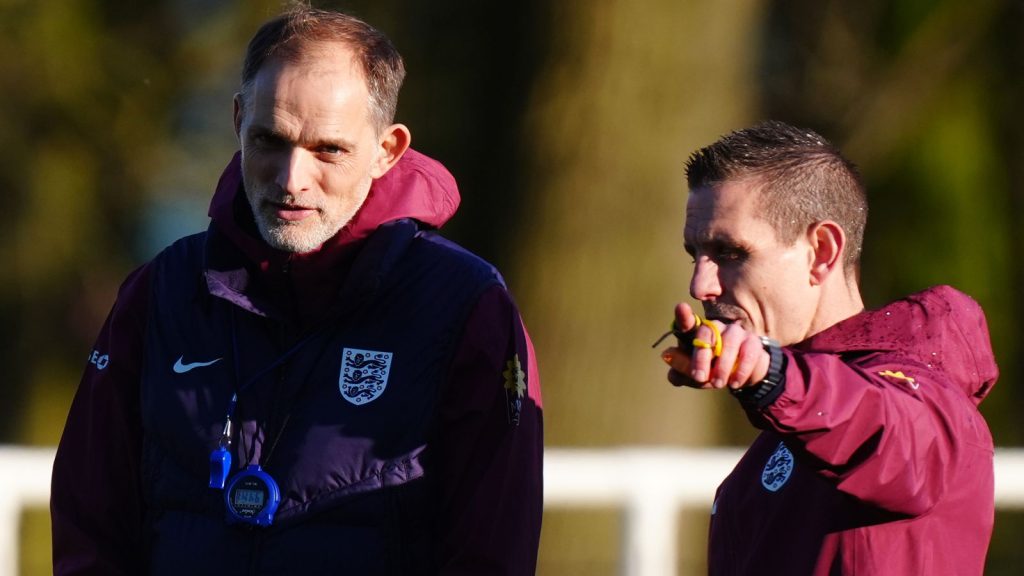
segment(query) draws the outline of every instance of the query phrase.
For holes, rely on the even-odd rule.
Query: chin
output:
[[[322,245],[326,238],[321,239],[322,234],[316,234],[311,231],[300,230],[296,225],[277,222],[273,224],[263,223],[259,226],[262,238],[268,245],[277,250],[292,253],[304,253],[314,251]]]
[[[298,240],[286,235],[278,234],[272,232],[264,236],[264,240],[273,248],[284,252],[295,253],[304,253],[314,251],[320,244],[314,245],[308,241]]]

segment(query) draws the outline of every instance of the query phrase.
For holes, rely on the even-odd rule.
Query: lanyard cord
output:
[[[226,448],[231,445],[232,431],[232,418],[236,409],[239,395],[272,371],[280,367],[296,353],[325,329],[321,328],[308,334],[268,365],[259,371],[246,382],[238,387],[229,401],[225,419],[225,424],[220,441],[220,448]],[[233,359],[236,383],[241,381],[241,368],[235,312],[232,306],[230,313]],[[268,460],[290,417],[290,409],[286,414],[283,422],[276,436],[264,461]],[[250,449],[255,453],[255,434],[252,440],[253,444]],[[245,461],[250,460],[247,455]]]
[[[222,448],[230,447],[231,441],[232,418],[236,408],[239,395],[273,370],[282,366],[285,362],[316,337],[328,331],[331,323],[324,323],[318,329],[314,330],[305,336],[270,364],[258,372],[234,392],[229,402],[225,421],[225,425],[220,444]],[[292,402],[285,413],[283,420],[268,449],[265,456],[260,458],[265,466],[268,462],[289,421],[295,403],[311,379],[307,377],[300,388],[292,397]],[[235,376],[236,382],[241,381],[241,368],[236,326],[235,311],[232,306],[231,311],[231,329]],[[311,365],[310,372],[314,371],[330,347],[332,338],[326,338],[323,347]],[[256,434],[251,438],[251,447],[245,452],[255,452]],[[248,462],[249,456],[244,459]]]

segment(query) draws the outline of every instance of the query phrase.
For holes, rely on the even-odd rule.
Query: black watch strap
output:
[[[732,394],[736,397],[745,408],[760,410],[772,404],[785,389],[787,358],[778,342],[762,335],[761,341],[765,351],[769,353],[770,359],[769,367],[765,378],[753,386],[732,390]]]

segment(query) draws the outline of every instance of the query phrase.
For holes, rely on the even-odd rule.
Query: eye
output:
[[[716,261],[723,263],[732,263],[741,262],[747,258],[747,252],[737,247],[723,247],[716,251],[713,257]]]
[[[737,244],[719,241],[710,241],[699,245],[699,248],[694,245],[689,244],[685,244],[684,248],[689,255],[692,264],[696,264],[699,259],[706,259],[718,265],[739,264],[745,261],[749,256],[749,251],[744,247]]]
[[[336,142],[324,141],[311,146],[311,151],[324,161],[338,161],[349,155],[351,151],[344,143]]]
[[[707,258],[719,265],[724,265],[740,263],[744,261],[749,255],[749,251],[744,247],[733,242],[716,241],[708,243],[704,252]]]
[[[284,143],[283,139],[271,133],[259,131],[251,134],[249,138],[250,142],[254,145],[263,148],[271,148],[280,146]]]

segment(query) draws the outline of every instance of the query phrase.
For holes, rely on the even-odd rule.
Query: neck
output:
[[[822,294],[818,304],[814,319],[806,336],[810,337],[829,328],[838,323],[864,311],[863,300],[856,279],[851,275],[845,275],[830,277],[822,288]]]

